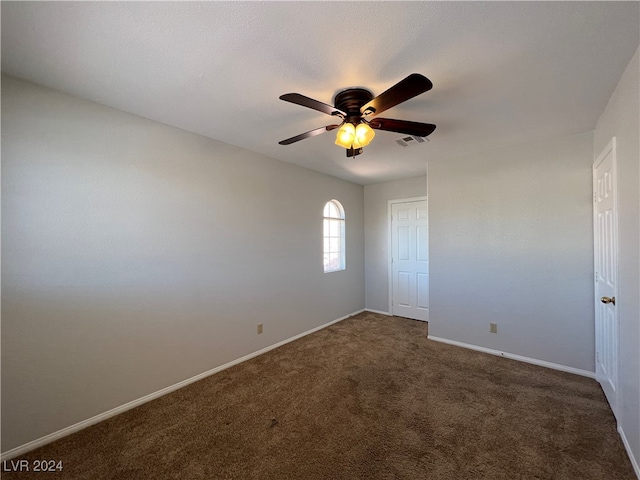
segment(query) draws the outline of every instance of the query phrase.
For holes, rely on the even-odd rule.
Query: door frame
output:
[[[413,197],[388,200],[387,223],[387,248],[388,288],[389,297],[388,300],[388,311],[390,315],[393,315],[393,273],[392,256],[393,252],[392,237],[392,208],[393,204],[422,201],[427,201],[427,224],[429,223],[428,202],[428,195]],[[429,227],[427,230],[427,238],[429,238]]]
[[[614,295],[618,301],[619,285],[619,274],[618,215],[617,167],[616,137],[614,136],[607,144],[600,154],[595,159],[592,166],[592,188],[594,197],[592,206],[593,210],[593,235],[594,275],[593,279],[594,291],[595,343],[594,347],[595,365],[594,371],[597,381],[602,385],[602,378],[598,373],[598,355],[602,352],[598,351],[599,340],[598,325],[603,320],[598,318],[599,294],[596,269],[598,265],[598,234],[596,204],[597,184],[596,169],[611,152],[612,159],[612,177],[613,203],[613,249],[615,253],[615,265],[613,266],[615,278],[615,290]],[[616,325],[616,344],[615,361],[616,365],[614,382],[616,386],[613,401],[610,407],[616,418],[618,417],[619,395],[619,365],[620,356],[619,345],[620,331],[619,308],[615,308],[613,312]]]

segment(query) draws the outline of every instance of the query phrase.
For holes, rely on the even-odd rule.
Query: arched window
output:
[[[323,229],[324,253],[323,260],[325,273],[343,270],[346,268],[345,259],[345,214],[342,205],[336,200],[331,200],[325,204],[324,210]]]

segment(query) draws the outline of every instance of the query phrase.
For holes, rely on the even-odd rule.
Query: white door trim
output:
[[[393,274],[392,255],[393,251],[392,246],[392,223],[391,219],[392,213],[392,204],[420,201],[428,201],[428,195],[422,196],[389,200],[388,201],[387,221],[388,225],[387,232],[388,236],[387,241],[387,247],[388,261],[387,265],[388,271],[388,290],[389,294],[388,303],[388,310],[392,316],[393,314],[393,310],[392,306],[393,298]]]
[[[610,392],[607,397],[614,415],[618,417],[619,396],[618,392],[619,388],[619,308],[613,308],[613,320],[616,326],[615,331],[615,339],[614,358],[615,367],[612,373],[615,390],[607,389],[603,383],[608,380],[599,369],[598,355],[604,354],[599,350],[599,346],[602,341],[602,336],[599,332],[599,326],[603,319],[599,318],[600,296],[600,289],[597,279],[598,274],[597,269],[599,264],[598,255],[599,251],[598,226],[596,203],[597,182],[596,171],[602,162],[611,154],[612,172],[611,176],[613,196],[613,231],[612,248],[615,260],[613,267],[614,289],[613,296],[618,300],[619,285],[618,264],[619,253],[618,242],[618,218],[617,179],[616,136],[610,141],[593,163],[592,171],[593,177],[593,220],[594,252],[594,306],[596,343],[595,347],[596,363],[595,367],[596,379],[602,384],[605,393]]]

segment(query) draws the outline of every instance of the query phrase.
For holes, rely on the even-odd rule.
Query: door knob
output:
[[[611,297],[603,296],[600,300],[602,303],[607,304],[612,303],[614,306],[615,304],[615,297]]]

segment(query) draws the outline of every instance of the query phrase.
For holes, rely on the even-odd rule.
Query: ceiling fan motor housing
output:
[[[360,108],[374,98],[371,92],[362,88],[350,88],[338,93],[335,97],[334,102],[335,107],[340,110],[347,113],[345,121],[356,125],[360,123],[361,117]]]

